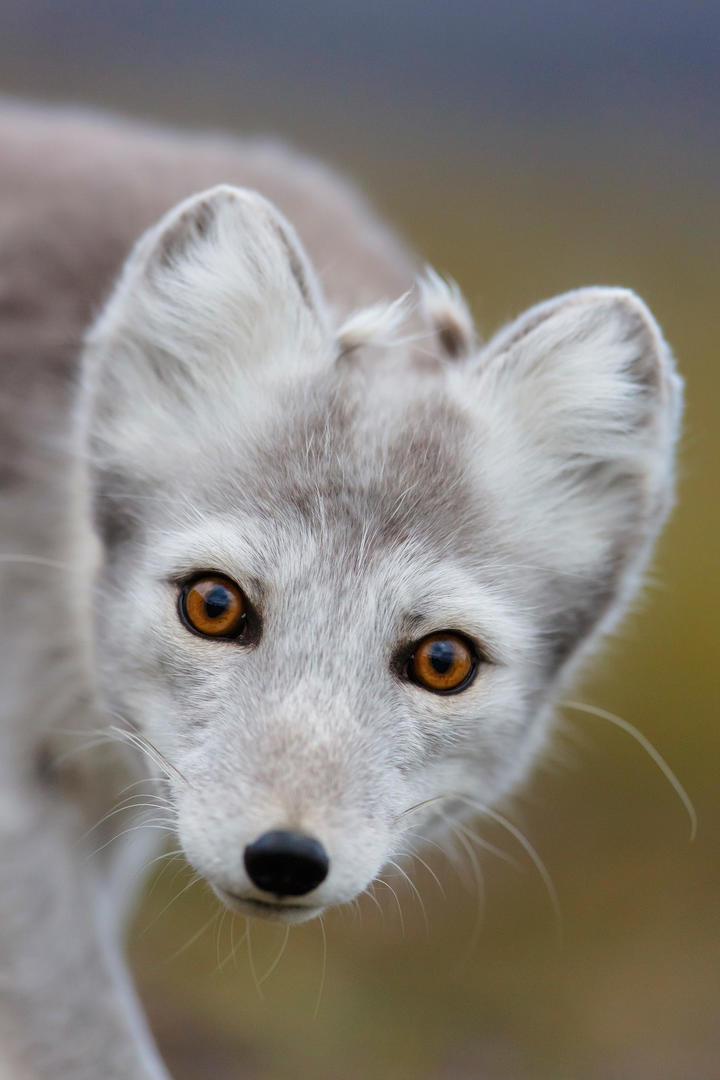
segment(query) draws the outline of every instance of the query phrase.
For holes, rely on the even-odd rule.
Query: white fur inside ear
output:
[[[209,351],[241,354],[261,361],[284,352],[318,349],[329,336],[320,286],[293,228],[273,205],[256,192],[227,185],[219,185],[179,203],[139,240],[105,309],[88,338],[92,345],[128,339],[143,349],[158,351],[186,362],[205,362]]]
[[[170,446],[180,427],[197,432],[202,421],[221,424],[219,401],[244,402],[255,417],[270,398],[255,389],[268,381],[285,381],[331,367],[333,356],[333,339],[314,272],[292,227],[271,203],[256,193],[224,184],[184,201],[144,235],[136,245],[105,308],[86,339],[83,380],[89,434],[98,462],[132,473],[153,457],[159,444]]]
[[[610,631],[633,595],[674,495],[674,450],[681,412],[682,384],[656,321],[642,301],[627,289],[587,287],[533,307],[496,336],[480,354],[474,369],[476,406],[485,430],[477,463],[490,500],[505,520],[498,533],[508,545],[519,544],[520,561],[550,571],[553,588],[544,595],[547,641],[556,671],[587,648],[596,634]]]
[[[622,456],[625,450],[632,454],[648,441],[648,433],[665,432],[664,442],[673,437],[679,416],[680,383],[674,372],[672,357],[658,326],[645,304],[630,290],[597,287],[577,290],[534,307],[494,337],[479,359],[487,392],[505,397],[506,407],[521,418],[527,435],[535,433],[545,446],[557,444],[559,452],[571,452],[586,459]]]
[[[457,283],[449,278],[442,278],[432,267],[427,267],[424,275],[418,282],[420,293],[420,306],[426,320],[434,329],[440,345],[448,356],[455,358],[466,357],[472,354],[476,346],[476,333],[471,313]]]

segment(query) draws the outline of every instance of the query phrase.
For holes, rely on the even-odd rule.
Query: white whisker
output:
[[[211,925],[219,919],[224,909],[219,906],[213,914],[181,947],[171,954],[171,956],[164,962],[169,963],[173,961],[188,949],[208,930]]]
[[[170,907],[174,905],[176,901],[194,886],[203,879],[196,872],[191,878],[189,882],[170,899],[159,912],[155,914],[151,920],[144,928],[142,932],[143,935],[168,911]]]
[[[251,920],[247,918],[246,922],[247,952],[250,971],[258,996],[262,1000],[264,1000],[264,994],[259,980],[252,947],[251,928]]]
[[[688,815],[690,822],[690,842],[694,841],[696,837],[698,824],[697,814],[692,800],[672,769],[660,753],[645,735],[631,723],[619,716],[601,708],[583,703],[568,701],[564,701],[559,704],[565,707],[607,720],[628,734],[642,747],[664,776],[680,799]]]
[[[291,928],[290,924],[286,924],[283,939],[279,950],[269,967],[259,981],[261,985],[269,978],[276,969],[285,951],[289,938]]]
[[[327,938],[323,916],[319,916],[319,922],[321,933],[322,946],[321,963],[321,976],[316,1003],[312,1019],[317,1020],[319,1013],[325,983],[327,964]]]
[[[73,569],[72,565],[66,562],[45,557],[22,554],[9,553],[5,554],[0,553],[0,563],[15,564],[23,564],[46,567],[54,569],[68,571]]]
[[[405,936],[405,924],[401,905],[396,892],[390,884],[381,877],[376,877],[375,882],[384,886],[390,891],[393,896],[398,911],[401,927],[401,932],[404,939]]]
[[[520,829],[497,811],[467,796],[457,796],[466,800],[484,815],[489,817],[508,831],[522,847],[534,865],[542,881],[551,904],[553,910],[558,938],[562,940],[562,918],[560,905],[553,881],[543,861],[534,847]]]
[[[395,860],[389,860],[388,864],[396,870],[405,879],[413,893],[417,898],[423,918],[426,933],[429,937],[430,931],[430,927],[424,902],[420,893],[417,887],[410,877]]]

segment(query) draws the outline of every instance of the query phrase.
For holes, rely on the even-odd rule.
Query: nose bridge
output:
[[[353,635],[347,632],[339,612],[326,609],[327,613],[321,618],[309,619],[294,625],[290,623],[277,642],[278,654],[287,665],[293,684],[287,687],[287,695],[293,699],[301,686],[308,700],[327,701],[328,691],[342,691],[345,679],[344,667],[349,655],[354,651]]]
[[[324,713],[305,708],[300,711],[289,702],[275,710],[264,726],[263,735],[256,754],[257,777],[272,802],[285,808],[289,823],[298,826],[309,808],[327,804],[341,795],[348,766],[351,740],[342,738],[342,734]]]
[[[372,602],[373,582],[360,573],[337,537],[329,536],[324,546],[314,537],[312,562],[303,573],[291,575],[283,584],[272,618],[275,655],[289,665],[300,680],[318,684],[318,690],[327,689],[328,685],[341,692],[346,685],[349,673],[356,670],[359,657],[371,649],[375,634],[376,605]]]
[[[386,756],[372,742],[378,737],[362,694],[350,695],[351,687],[342,690],[328,685],[315,674],[299,680],[265,706],[253,725],[256,735],[250,747],[252,784],[260,801],[274,809],[274,816],[266,822],[268,828],[311,829],[327,816],[340,821],[344,816],[343,810],[359,804],[366,805],[379,786],[372,781]]]

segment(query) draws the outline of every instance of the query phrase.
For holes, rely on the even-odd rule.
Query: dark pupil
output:
[[[439,641],[432,644],[429,657],[431,665],[437,674],[442,675],[447,674],[451,669],[455,661],[455,647],[451,642],[443,641]]]
[[[217,585],[211,588],[204,597],[205,610],[208,618],[213,619],[221,617],[227,612],[229,605],[229,592],[225,586]]]

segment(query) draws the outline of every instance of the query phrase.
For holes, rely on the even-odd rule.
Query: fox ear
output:
[[[549,631],[556,660],[561,661],[596,627],[608,627],[630,595],[672,501],[674,482],[673,459],[681,409],[682,385],[657,323],[643,302],[633,292],[615,288],[584,288],[538,305],[500,332],[479,355],[480,393],[497,446],[487,470],[504,489],[504,502],[514,503],[517,518],[513,525],[535,546],[536,561],[555,570],[554,619]]]
[[[226,426],[236,441],[241,435],[245,420],[257,412],[258,386],[266,378],[283,377],[331,362],[334,346],[317,280],[293,228],[269,202],[254,192],[223,185],[186,199],[141,237],[130,254],[114,290],[86,340],[77,420],[83,455],[89,461],[91,489],[103,498],[97,505],[111,524],[98,524],[103,535],[122,531],[115,521],[122,509],[106,491],[120,492],[160,473],[163,466]],[[222,412],[226,403],[232,403],[232,415]]]
[[[139,376],[151,391],[154,380],[170,386],[175,381],[197,383],[218,377],[221,368],[299,362],[309,352],[323,347],[328,336],[320,287],[294,230],[274,206],[256,192],[221,184],[181,202],[142,236],[131,253],[105,309],[88,336],[88,353],[113,354],[114,378]],[[118,371],[121,353],[123,372]]]
[[[548,447],[555,441],[557,450],[593,460],[625,450],[633,454],[668,426],[673,429],[678,417],[680,383],[668,347],[651,312],[633,292],[624,289],[595,287],[576,290],[535,306],[495,336],[480,356],[480,367],[496,393],[507,397],[506,406],[524,414],[523,421]]]
[[[193,425],[193,405],[210,394],[242,400],[244,385],[257,380],[263,371],[287,373],[321,364],[332,354],[332,339],[318,282],[293,228],[269,202],[254,192],[222,184],[188,199],[170,211],[137,242],[104,309],[87,336],[84,358],[84,419],[96,457],[130,459],[148,454],[149,440],[159,443],[163,423],[183,419]]]

